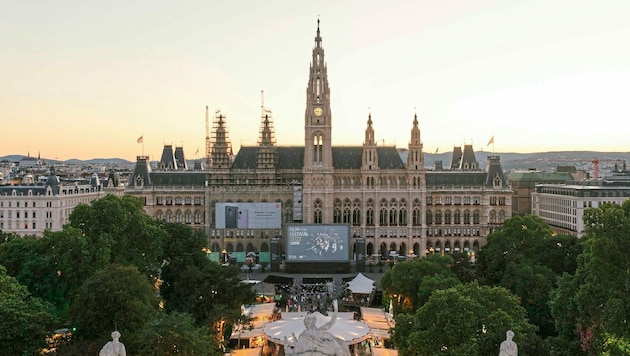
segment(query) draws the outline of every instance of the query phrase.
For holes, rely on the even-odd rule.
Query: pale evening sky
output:
[[[240,145],[255,145],[260,121],[260,92],[264,89],[266,106],[272,109],[278,146],[304,145],[303,129],[309,64],[319,15],[331,91],[334,145],[362,145],[368,112],[372,113],[376,139],[388,145],[407,147],[414,113],[418,114],[425,153],[451,151],[454,146],[471,142],[476,150],[492,150],[487,141],[494,135],[496,152],[531,152],[561,150],[630,151],[630,0],[535,0],[527,1],[437,0],[208,1],[34,1],[0,0],[0,117],[4,125],[0,132],[0,156],[28,153],[54,159],[119,157],[134,161],[143,148],[136,138],[144,136],[144,153],[158,160],[164,144],[182,145],[189,160],[204,153],[206,105],[225,114],[235,154]]]

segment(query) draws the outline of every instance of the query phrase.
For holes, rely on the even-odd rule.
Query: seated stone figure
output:
[[[106,343],[100,351],[98,356],[126,356],[126,350],[124,344],[119,341],[121,335],[118,331],[114,331],[110,334],[113,340]]]
[[[318,328],[316,325],[317,318],[312,309],[305,317],[304,322],[306,328],[297,339],[294,334],[293,339],[298,341],[294,344],[285,346],[285,355],[315,356],[327,355],[344,356],[350,356],[350,352],[348,347],[343,340],[335,338],[328,330],[333,326],[337,318],[338,305],[337,300],[333,301],[334,313],[330,321]]]
[[[514,332],[510,330],[509,329],[506,333],[506,340],[503,341],[500,346],[500,351],[499,356],[517,356],[518,354],[518,349],[517,345],[512,339],[514,336]]]

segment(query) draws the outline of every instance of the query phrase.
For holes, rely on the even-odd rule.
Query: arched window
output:
[[[461,212],[458,210],[457,209],[454,213],[454,224],[461,224]]]
[[[343,208],[343,223],[348,224],[352,223],[351,222],[351,203],[350,199],[346,198],[344,201]]]
[[[439,211],[436,211],[435,216],[435,224],[442,224],[442,216],[441,211],[437,210]]]
[[[314,220],[313,218],[314,223],[319,224],[323,223],[322,222],[322,204],[321,200],[317,199],[314,203]]]
[[[333,223],[341,223],[342,221],[342,204],[340,199],[336,199],[334,202],[333,213]]]
[[[444,216],[445,224],[451,224],[451,212],[450,210],[446,210]]]
[[[360,226],[361,224],[361,203],[359,199],[355,199],[353,203],[352,226]]]
[[[479,224],[480,222],[480,216],[479,211],[475,210],[473,213],[473,224]]]
[[[321,163],[322,161],[322,154],[323,138],[323,134],[320,132],[316,132],[313,137],[313,162],[316,163]]]
[[[470,212],[469,210],[465,210],[464,213],[464,224],[470,224],[471,222],[471,218]]]
[[[433,223],[433,215],[431,210],[427,210],[426,215],[426,224],[428,225],[432,225]]]

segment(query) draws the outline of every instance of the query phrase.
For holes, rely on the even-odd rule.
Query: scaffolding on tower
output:
[[[215,110],[215,117],[213,123],[213,128],[209,142],[210,149],[209,150],[209,167],[215,169],[226,169],[230,167],[233,160],[233,154],[231,142],[229,139],[228,130],[226,123],[226,116],[222,114],[220,110]]]

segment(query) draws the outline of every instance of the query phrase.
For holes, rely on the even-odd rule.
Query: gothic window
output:
[[[372,208],[368,208],[366,212],[366,225],[371,226],[375,225],[374,224],[374,209]]]
[[[317,132],[313,137],[313,162],[317,163],[321,163],[322,161],[322,153],[323,139],[323,135],[321,132]]]
[[[469,196],[465,196],[463,199],[465,205],[470,205],[471,203],[471,197]]]
[[[415,207],[413,208],[412,219],[412,224],[415,226],[420,226],[421,224],[421,211],[419,208]]]
[[[186,224],[191,224],[192,222],[192,215],[190,211],[186,211],[184,216],[184,220]]]
[[[336,199],[334,202],[333,215],[333,223],[341,223],[342,221],[342,207],[341,209],[342,204],[340,199]]]
[[[351,222],[351,212],[350,207],[344,207],[343,212],[343,223],[348,224],[352,223]]]
[[[496,223],[497,215],[496,217],[496,212],[493,210],[492,210],[489,215],[489,219],[490,221],[488,222],[492,223]]]
[[[166,216],[166,221],[169,222],[173,222],[173,215],[171,211],[169,211],[171,210],[167,211]]]
[[[435,223],[438,224],[442,224],[442,216],[441,211],[436,211],[435,216]]]
[[[426,215],[426,221],[427,225],[429,225],[433,224],[433,215],[431,210],[427,210]]]
[[[470,211],[466,210],[464,212],[464,224],[470,224]]]
[[[396,226],[397,224],[397,209],[392,207],[389,213],[389,224],[392,226]]]
[[[475,205],[479,205],[481,200],[482,199],[478,196],[473,196],[473,204]]]
[[[446,210],[444,216],[445,225],[446,224],[451,224],[451,214],[450,210]]]
[[[454,213],[454,224],[461,224],[461,212],[458,210],[457,209]]]
[[[199,211],[195,211],[194,216],[194,223],[197,224],[201,224],[202,222],[201,213]]]
[[[192,203],[192,197],[185,197],[185,204],[187,205],[191,205]]]
[[[500,187],[502,183],[501,176],[500,178],[498,172],[494,178],[493,182],[493,186],[498,187]]]
[[[158,211],[156,215],[156,219],[161,220],[163,219],[163,215],[162,211]]]
[[[480,215],[478,211],[474,211],[473,214],[473,224],[479,224],[480,222]]]
[[[461,203],[461,196],[457,196],[455,197],[454,198],[454,204],[456,205],[460,205]]]
[[[386,208],[382,207],[380,211],[379,222],[380,225],[383,226],[387,226],[387,221],[388,223],[387,217],[388,219],[388,213]]]
[[[178,205],[182,205],[182,198],[181,196],[177,196],[176,198],[175,196],[175,204]]]
[[[181,223],[182,221],[182,215],[181,211],[177,210],[179,211],[176,211],[176,221],[177,223]]]
[[[501,210],[498,215],[498,223],[504,223],[505,217],[505,212],[502,210]]]
[[[322,204],[321,200],[317,199],[314,203],[314,223],[319,224],[323,223],[322,222]]]
[[[498,202],[499,205],[505,205],[506,203],[506,198],[504,197],[499,197]]]
[[[360,226],[361,224],[361,211],[360,209],[355,207],[353,210],[352,217],[352,225],[355,226]]]
[[[401,226],[407,225],[407,212],[406,208],[402,207],[400,210],[399,215],[399,225],[403,225]]]

